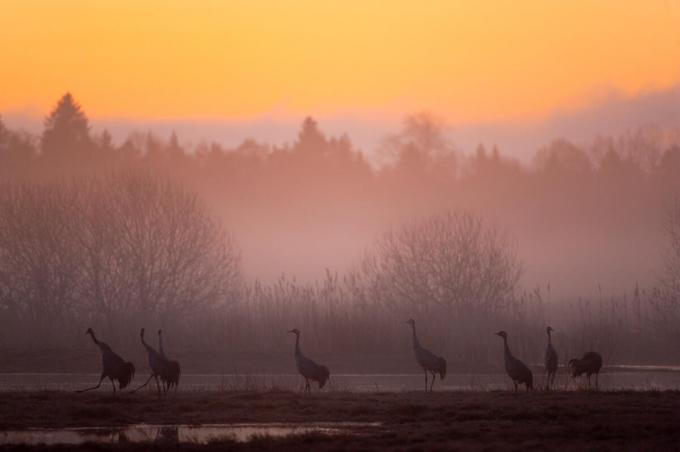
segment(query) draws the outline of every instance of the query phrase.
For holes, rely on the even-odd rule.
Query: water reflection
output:
[[[180,392],[215,391],[264,391],[275,389],[296,391],[301,389],[301,378],[296,374],[209,375],[205,374],[183,374]],[[605,390],[632,389],[680,390],[680,366],[656,366],[620,365],[618,366],[605,366],[600,376],[600,387]],[[389,392],[417,391],[422,389],[422,374],[348,374],[333,374],[327,388],[331,391],[372,392]],[[14,373],[0,373],[0,392],[54,390],[62,390],[71,391],[85,387],[98,379],[99,374]],[[513,388],[505,372],[466,374],[450,372],[443,381],[437,381],[436,387],[442,390],[474,391],[505,390]],[[575,389],[576,385],[572,380],[567,369],[562,367],[558,370],[557,387],[562,390]],[[539,366],[533,366],[536,387],[541,386],[543,382],[543,369]],[[111,392],[109,387],[101,392]]]
[[[280,437],[313,433],[329,435],[348,432],[350,427],[371,426],[375,424],[328,423],[326,424],[292,425],[288,424],[219,424],[195,426],[183,425],[157,425],[141,424],[112,428],[102,427],[67,429],[32,429],[0,432],[0,445],[78,445],[86,443],[115,444],[120,443],[181,443],[206,444],[214,441],[227,440],[246,442],[257,436]]]

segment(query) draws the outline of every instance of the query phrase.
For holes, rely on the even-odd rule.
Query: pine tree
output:
[[[296,144],[296,148],[303,153],[316,154],[320,154],[324,152],[327,144],[327,141],[323,133],[319,130],[317,122],[312,117],[307,117],[303,122],[301,129],[298,135],[298,140]]]
[[[59,101],[54,109],[45,120],[44,129],[41,140],[41,147],[44,157],[68,160],[81,158],[92,146],[92,141],[89,132],[89,124],[88,119],[78,103],[77,104],[70,93],[66,93]]]

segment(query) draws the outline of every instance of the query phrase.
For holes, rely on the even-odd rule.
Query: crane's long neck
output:
[[[143,330],[140,334],[142,344],[146,349],[149,352],[153,351],[153,350],[145,341],[144,333]]]
[[[512,358],[512,354],[508,345],[506,337],[503,337],[504,343],[504,353],[506,358]]]
[[[415,324],[413,323],[411,324],[412,328],[412,332],[413,346],[415,348],[419,348],[420,346],[417,336],[416,331]]]
[[[299,343],[300,337],[299,333],[296,333],[295,351],[295,355],[298,356],[302,355],[301,354]]]
[[[92,331],[88,331],[88,333],[91,337],[95,344],[99,346],[100,344],[100,343],[95,336],[94,332]]]
[[[159,351],[161,355],[165,355],[164,352],[162,336],[162,334],[159,330]]]

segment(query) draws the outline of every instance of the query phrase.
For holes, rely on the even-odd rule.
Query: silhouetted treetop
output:
[[[555,175],[559,174],[568,175],[581,175],[589,173],[592,169],[592,163],[587,154],[581,149],[569,141],[563,139],[559,139],[554,141],[547,146],[538,151],[535,158],[535,163],[538,169],[541,171]]]
[[[63,156],[81,153],[89,148],[91,144],[88,119],[78,103],[74,99],[70,93],[66,93],[59,101],[54,109],[46,118],[44,124],[45,128],[43,132],[41,141],[43,154],[48,155]]]
[[[303,152],[322,152],[327,143],[326,138],[319,128],[317,121],[310,117],[308,117],[303,121],[301,129],[298,135],[298,139],[295,145],[296,149]]]
[[[447,160],[447,167],[452,163],[451,158],[455,154],[452,143],[447,135],[447,130],[443,120],[429,113],[418,113],[405,118],[400,132],[387,138],[382,149],[388,159],[395,162],[396,167],[412,171],[421,172],[429,168],[434,164]]]

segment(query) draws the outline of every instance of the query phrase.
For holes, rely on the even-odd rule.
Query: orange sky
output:
[[[666,88],[680,81],[680,0],[516,0],[478,1],[392,0],[388,1],[186,0],[21,0],[0,0],[0,112],[28,111],[43,115],[67,89],[73,92],[91,117],[149,118],[245,118],[263,115],[301,116],[356,113],[395,116],[422,109],[435,111],[453,123],[537,118],[554,111],[582,106],[614,90],[632,95],[642,90]]]

